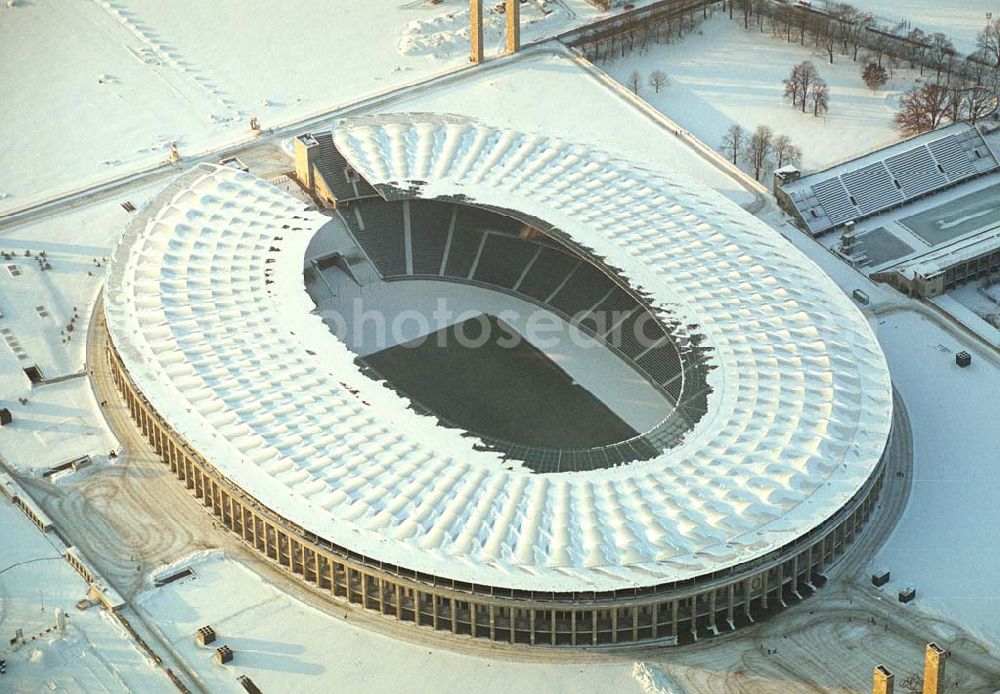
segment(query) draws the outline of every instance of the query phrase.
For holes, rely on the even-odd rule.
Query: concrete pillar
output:
[[[879,665],[874,668],[873,683],[873,694],[893,694],[894,690],[894,676],[884,665]]]
[[[536,642],[536,609],[530,609],[529,617],[530,639],[530,644],[535,646]]]
[[[799,573],[799,559],[797,554],[793,560],[792,590],[793,594],[801,600],[801,595],[799,589],[800,584]]]
[[[483,60],[483,13],[482,0],[470,0],[470,36],[471,50],[470,61],[474,64],[480,64]]]
[[[520,48],[520,0],[506,0],[505,5],[506,27],[506,53],[511,54],[516,53]]]
[[[432,625],[433,629],[438,630],[438,598],[435,594],[431,594],[432,612]]]
[[[716,616],[717,594],[717,590],[713,589],[709,595],[709,626],[713,631],[717,631]]]
[[[731,583],[728,587],[727,622],[731,630],[735,628],[734,620],[735,584]]]
[[[638,606],[632,607],[630,613],[632,621],[632,641],[634,642],[638,641],[638,630],[639,612],[639,608]]]
[[[923,694],[941,694],[945,686],[944,680],[945,674],[945,661],[947,657],[947,652],[935,643],[930,643],[926,645],[925,654],[924,672],[923,683]]]

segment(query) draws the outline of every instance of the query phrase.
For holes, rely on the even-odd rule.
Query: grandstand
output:
[[[673,407],[652,430],[610,444],[583,449],[533,446],[519,440],[495,436],[484,430],[469,431],[489,447],[540,471],[602,468],[651,457],[677,443],[705,413],[708,389],[703,351],[694,338],[676,336],[676,325],[664,323],[626,281],[609,268],[554,239],[553,228],[544,233],[512,212],[438,200],[406,199],[398,195],[389,200],[377,197],[357,201],[336,213],[383,280],[431,279],[471,284],[514,295],[554,313],[605,345],[666,397]],[[416,410],[437,415],[443,424],[458,426],[422,401],[419,392],[406,392]],[[371,362],[362,360],[373,379],[385,376]]]
[[[334,145],[331,134],[328,132],[315,134],[305,133],[293,139],[296,167],[296,177],[301,185],[323,204],[334,208],[356,200],[377,195],[371,185],[357,174]]]
[[[850,222],[855,222],[1000,168],[997,156],[976,127],[961,123],[955,124],[918,136],[837,166],[801,178],[795,170],[778,171],[775,177],[775,193],[780,205],[814,236],[828,232]]]

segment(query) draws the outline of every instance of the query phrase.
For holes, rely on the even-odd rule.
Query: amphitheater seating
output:
[[[889,171],[901,185],[903,193],[908,197],[916,197],[947,184],[948,180],[942,172],[938,170],[929,149],[925,147],[921,147],[890,157],[885,162]]]
[[[348,201],[360,198],[376,196],[376,192],[372,186],[360,176],[354,175],[349,175],[351,169],[346,160],[336,147],[331,132],[313,134],[312,137],[318,145],[319,151],[315,165],[318,173],[324,180],[327,186],[339,202]]]
[[[461,230],[452,233],[448,250],[444,275],[462,279],[468,278],[484,241],[483,232],[479,231]]]
[[[860,209],[861,214],[866,216],[884,208],[890,207],[903,201],[904,197],[902,192],[896,185],[883,162],[880,161],[857,170],[845,173],[841,177],[856,206]]]
[[[409,203],[412,246],[412,264],[414,275],[440,275],[441,266],[447,244],[448,234],[454,209],[453,205],[432,201],[413,200]]]
[[[581,261],[564,253],[549,247],[543,247],[528,272],[521,281],[517,288],[518,292],[538,301],[546,302],[551,294],[557,290],[571,272],[579,265]]]
[[[403,204],[399,202],[383,202],[380,199],[379,204],[356,205],[346,209],[341,215],[352,234],[368,255],[372,262],[383,276],[398,276],[406,273],[406,261],[405,242],[403,230]]]
[[[564,315],[573,317],[591,310],[611,292],[615,286],[608,276],[596,267],[588,263],[581,263],[576,269],[559,288],[549,301],[551,305],[560,310]]]
[[[389,202],[376,199],[360,201],[340,211],[352,235],[384,279],[397,279],[413,276],[448,277],[503,289],[550,308],[606,342],[663,389],[676,402],[681,404],[686,381],[679,376],[690,368],[678,346],[638,300],[601,269],[550,242],[520,236],[525,224],[486,210],[433,201],[414,200]],[[630,448],[606,455],[636,456],[637,451]],[[637,443],[643,455],[649,455],[648,443]],[[407,261],[406,227],[410,235],[410,257]]]
[[[964,124],[956,124],[892,146],[881,151],[786,184],[781,188],[811,233],[818,234],[850,221],[876,214],[913,199],[1000,168],[1000,163],[977,129]]]
[[[510,289],[514,287],[523,271],[538,251],[536,244],[526,242],[517,236],[508,236],[496,233],[489,233],[486,237],[473,278],[483,283]]]

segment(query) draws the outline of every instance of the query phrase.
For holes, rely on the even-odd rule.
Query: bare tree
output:
[[[632,88],[634,93],[637,94],[639,85],[641,81],[641,75],[637,70],[633,70],[630,74],[628,80],[628,85]]]
[[[907,43],[910,47],[909,56],[912,67],[914,63],[919,65],[920,71],[922,77],[926,59],[929,43],[929,37],[919,28],[913,28],[906,36]]]
[[[785,96],[791,100],[793,106],[800,106],[803,113],[805,112],[807,99],[809,95],[811,86],[815,80],[820,79],[814,64],[810,61],[804,61],[793,66],[788,78],[784,79],[785,89]]]
[[[974,125],[982,118],[996,109],[998,105],[998,94],[984,87],[971,87],[961,91],[960,97],[961,103],[959,113],[961,119]]]
[[[829,107],[829,88],[825,80],[817,76],[811,84],[809,96],[812,104],[813,115],[817,117],[822,114],[827,112]]]
[[[799,147],[793,144],[790,138],[786,135],[780,135],[774,139],[773,150],[776,165],[779,169],[787,164],[798,165],[801,163],[802,151]]]
[[[947,70],[950,76],[950,71],[951,63],[956,54],[954,47],[950,39],[943,33],[937,32],[931,35],[928,46],[927,54],[932,66],[936,71],[936,79],[940,81],[942,70]]]
[[[923,679],[921,675],[917,673],[912,673],[901,680],[899,684],[902,689],[910,694],[921,694],[923,691]]]
[[[846,3],[840,3],[833,11],[834,16],[841,20],[841,35],[843,40],[845,53],[849,45],[852,50],[852,60],[856,62],[860,48],[865,45],[865,40],[867,36],[869,27],[875,24],[874,16],[869,12],[863,12]]]
[[[739,124],[733,124],[726,132],[721,143],[720,150],[731,160],[733,164],[737,164],[740,156],[743,152],[748,133]]]
[[[759,125],[744,146],[743,157],[748,166],[753,170],[756,180],[760,180],[761,176],[770,166],[773,153],[773,132],[767,125]]]
[[[888,80],[888,74],[885,68],[874,62],[868,62],[862,70],[862,78],[866,85],[873,91],[885,85]]]
[[[894,126],[905,134],[910,135],[918,134],[938,127],[946,117],[952,92],[944,85],[928,83],[904,93],[900,98],[900,107],[894,118]]]
[[[977,46],[984,59],[991,62],[995,68],[1000,68],[1000,15],[990,21],[977,37]]]
[[[660,70],[654,70],[649,76],[649,85],[654,88],[655,92],[658,93],[661,88],[668,86],[670,83],[666,73]]]
[[[814,44],[819,48],[823,49],[827,55],[830,64],[834,64],[834,56],[840,40],[840,30],[841,24],[828,15],[820,13],[810,13],[810,17],[808,27],[813,37]]]
[[[735,3],[743,15],[744,30],[749,28],[749,19],[752,13],[753,5],[751,0],[735,0]]]
[[[818,72],[811,61],[804,61],[797,66],[796,78],[799,82],[801,94],[802,94],[801,107],[803,113],[805,112],[806,104],[806,99],[815,80],[819,79]]]

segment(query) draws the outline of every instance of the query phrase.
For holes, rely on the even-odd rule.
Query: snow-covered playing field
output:
[[[896,142],[900,136],[891,125],[898,92],[913,85],[909,71],[899,71],[886,88],[873,92],[861,81],[860,64],[836,53],[834,65],[829,65],[826,55],[772,35],[766,25],[763,33],[755,25],[744,31],[742,21],[718,13],[700,26],[698,31],[672,43],[653,44],[644,54],[636,52],[599,66],[625,86],[633,71],[638,71],[642,77],[638,95],[711,147],[719,148],[726,130],[735,123],[750,131],[762,124],[771,127],[775,134],[786,134],[803,150],[803,169],[817,170]],[[831,88],[829,114],[819,117],[799,111],[785,100],[783,83],[793,64],[810,59]],[[665,71],[672,84],[657,93],[646,81],[653,70]]]

